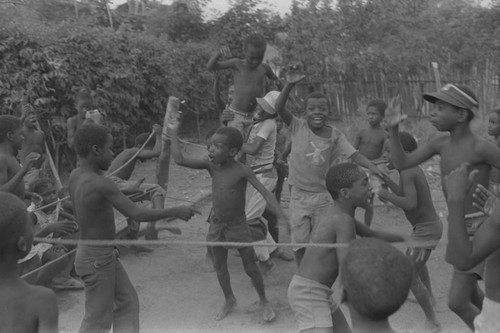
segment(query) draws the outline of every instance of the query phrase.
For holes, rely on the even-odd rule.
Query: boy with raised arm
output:
[[[109,167],[113,158],[112,148],[113,138],[106,127],[92,123],[82,124],[75,134],[74,146],[78,155],[80,166],[71,173],[69,184],[69,191],[80,233],[80,240],[114,240],[115,232],[114,208],[124,215],[138,221],[154,221],[172,216],[188,221],[195,212],[191,207],[177,207],[169,209],[150,209],[137,206],[120,191],[112,180],[106,178],[103,174]],[[78,244],[75,262],[75,270],[85,283],[85,314],[79,332],[106,332],[112,328],[117,332],[139,332],[139,304],[136,291],[118,258],[118,254],[112,245],[105,246]]]
[[[391,149],[391,157],[394,167],[399,170],[410,168],[426,161],[435,155],[440,155],[441,175],[446,175],[464,163],[469,163],[470,170],[478,170],[477,183],[487,187],[491,165],[500,169],[500,148],[473,133],[470,128],[470,122],[474,117],[474,111],[479,105],[478,100],[469,87],[457,85],[447,84],[439,92],[423,94],[424,99],[436,105],[431,111],[431,122],[440,132],[447,132],[451,134],[441,136],[420,147],[409,154],[405,154],[398,137],[398,125],[404,119],[398,99],[390,101],[389,114],[388,120]],[[465,271],[455,267],[451,284],[448,305],[472,330],[473,320],[480,312],[484,295],[479,288],[477,281],[482,277],[484,265],[480,263],[473,269]],[[472,196],[473,190],[469,190],[464,203],[465,214],[476,213],[472,216],[477,216],[477,210],[472,204]],[[481,217],[479,221],[468,218],[466,214],[466,222],[470,235],[473,235],[484,218]],[[444,196],[450,195],[443,185]]]
[[[472,188],[473,189],[468,165],[463,164],[444,178],[444,185],[448,193],[447,199],[449,211],[448,245],[446,251],[446,260],[459,269],[467,270],[486,260],[485,279],[485,296],[481,312],[474,320],[474,328],[476,333],[493,333],[500,332],[500,245],[500,206],[497,201],[493,208],[492,213],[479,228],[470,242],[464,219],[465,211],[464,203]]]
[[[23,200],[25,199],[25,186],[23,180],[24,177],[34,164],[36,160],[40,157],[40,153],[32,152],[26,155],[24,159],[25,163],[21,166],[17,160],[16,157],[23,144],[24,138],[19,118],[8,115],[0,115],[0,191],[10,192]]]
[[[424,173],[419,167],[414,167],[399,171],[400,180],[398,185],[387,179],[386,183],[392,192],[380,187],[376,192],[381,199],[388,201],[403,210],[408,220],[413,225],[413,232],[411,236],[414,241],[433,243],[418,247],[409,248],[406,254],[411,260],[415,268],[414,277],[411,286],[411,290],[426,316],[426,322],[422,330],[426,332],[434,332],[439,331],[441,327],[436,317],[433,307],[434,298],[432,292],[429,275],[426,263],[431,253],[436,247],[442,235],[442,223],[434,207],[428,183]],[[406,132],[399,132],[399,139],[406,154],[417,149],[417,143],[412,135]],[[390,161],[391,155],[389,141],[384,146],[383,159]],[[392,163],[388,162],[388,169],[393,168]]]
[[[347,303],[351,317],[353,333],[395,333],[388,320],[390,316],[398,310],[407,298],[411,283],[413,270],[410,260],[398,250],[385,242],[375,239],[362,238],[351,242],[347,249],[347,253],[340,265],[343,301]]]
[[[0,249],[0,332],[47,333],[58,332],[58,315],[57,300],[53,291],[44,287],[31,285],[24,281],[19,276],[17,261],[25,256],[31,249],[33,238],[32,222],[27,213],[25,204],[18,198],[10,193],[0,192]]]
[[[290,203],[290,221],[292,229],[292,243],[309,243],[309,235],[317,223],[327,212],[331,203],[331,198],[325,186],[325,176],[329,168],[337,157],[349,158],[358,164],[368,169],[372,173],[382,177],[383,175],[377,167],[350,144],[343,133],[336,128],[327,124],[327,120],[330,113],[330,106],[327,98],[323,93],[313,92],[307,97],[306,102],[305,119],[300,119],[292,115],[284,106],[294,85],[306,77],[292,71],[287,77],[287,82],[276,103],[276,110],[290,130],[291,136],[291,150],[289,164],[289,174],[288,181],[291,186]],[[305,248],[294,248],[297,264],[300,265]]]
[[[266,85],[266,78],[273,80],[278,80],[271,68],[267,65],[262,63],[265,53],[267,45],[263,36],[259,34],[253,34],[244,39],[244,59],[236,58],[232,58],[224,61],[220,61],[221,57],[230,57],[231,53],[228,47],[223,47],[211,57],[207,65],[208,70],[213,71],[227,69],[232,69],[234,80],[234,94],[232,99],[228,108],[234,113],[234,119],[228,123],[228,126],[237,128],[242,134],[245,140],[250,127],[253,122],[253,111],[256,105],[256,97],[264,97]]]
[[[349,332],[349,327],[345,318],[337,303],[332,298],[332,287],[339,273],[339,266],[346,253],[346,248],[309,247],[306,250],[298,268],[297,274],[293,276],[288,289],[288,299],[301,332]],[[342,244],[349,243],[355,239],[357,234],[363,237],[375,237],[394,242],[406,240],[403,236],[371,229],[360,222],[355,220],[354,215],[356,207],[366,208],[370,203],[372,191],[367,175],[355,163],[341,163],[330,168],[326,176],[326,187],[334,202],[328,208],[327,214],[321,216],[311,234],[310,243],[338,243]]]
[[[238,153],[243,143],[243,137],[237,129],[230,127],[219,128],[211,138],[208,148],[208,156],[202,158],[184,157],[180,149],[177,133],[179,123],[177,119],[173,119],[168,125],[172,132],[172,152],[175,162],[179,165],[195,169],[207,169],[212,178],[213,211],[210,216],[211,220],[207,237],[207,241],[246,242],[251,243],[252,239],[246,217],[245,210],[245,198],[247,183],[251,184],[263,197],[280,220],[285,217],[276,199],[257,178],[251,168],[235,160],[235,157]],[[255,261],[255,253],[252,246],[237,247],[241,257],[245,271],[250,278],[258,294],[263,312],[263,318],[267,323],[275,318],[275,314],[266,296],[262,275]],[[216,273],[225,298],[225,304],[215,318],[217,320],[223,319],[236,305],[236,299],[231,288],[227,262],[228,248],[223,246],[213,246],[211,249]]]

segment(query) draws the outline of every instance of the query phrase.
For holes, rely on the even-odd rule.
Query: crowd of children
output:
[[[442,236],[443,226],[434,206],[426,177],[419,165],[435,155],[440,155],[443,191],[448,204],[448,239],[445,258],[454,268],[447,304],[469,327],[479,333],[500,332],[500,203],[484,207],[485,202],[499,202],[498,186],[493,186],[493,194],[486,188],[499,182],[500,158],[500,112],[496,109],[489,117],[488,133],[496,139],[493,144],[471,132],[470,124],[479,106],[478,99],[468,87],[448,84],[435,93],[424,94],[424,99],[434,104],[429,121],[441,132],[449,132],[419,147],[412,134],[398,131],[404,117],[399,98],[370,101],[366,110],[369,127],[360,131],[353,146],[343,133],[329,122],[331,107],[329,98],[321,92],[311,92],[304,101],[304,116],[300,119],[286,108],[293,87],[305,78],[296,67],[290,69],[283,87],[269,66],[262,63],[266,47],[265,38],[255,33],[244,40],[244,59],[233,58],[221,61],[220,57],[231,57],[230,49],[223,47],[210,58],[207,67],[212,71],[229,69],[233,71],[234,83],[227,103],[221,102],[217,72],[214,88],[223,125],[209,137],[206,156],[189,156],[182,151],[178,136],[179,120],[174,118],[168,122],[173,160],[180,166],[207,170],[212,179],[213,207],[208,220],[207,242],[256,242],[252,224],[264,225],[262,237],[266,247],[209,245],[208,249],[225,301],[214,318],[221,321],[236,307],[236,299],[231,286],[227,260],[229,249],[236,249],[258,295],[264,322],[275,320],[276,311],[268,300],[259,261],[267,268],[272,268],[271,256],[293,261],[279,246],[278,226],[290,233],[297,270],[289,282],[288,299],[300,332],[393,332],[387,318],[399,309],[411,291],[425,314],[426,322],[419,328],[423,332],[437,332],[442,330],[434,309],[435,300],[426,263]],[[147,145],[148,133],[139,136],[135,147],[126,149],[115,158],[112,150],[113,138],[108,128],[85,117],[94,106],[91,95],[84,90],[75,97],[78,114],[68,120],[68,145],[78,156],[78,167],[71,172],[68,185],[72,212],[59,211],[50,206],[32,213],[22,201],[28,199],[42,205],[56,201],[57,189],[52,181],[42,176],[46,150],[33,108],[23,106],[20,117],[0,114],[0,301],[0,332],[56,332],[59,323],[55,293],[40,285],[85,290],[85,307],[80,332],[139,332],[139,299],[112,243],[116,236],[114,209],[129,218],[130,238],[137,238],[140,222],[148,222],[146,239],[158,239],[154,221],[175,217],[188,221],[197,211],[191,206],[165,208],[165,191],[159,186],[130,180],[137,161],[160,156],[161,126],[153,126],[157,142]],[[374,196],[401,208],[413,229],[410,236],[370,228]],[[32,242],[34,236],[110,242],[107,246],[79,243],[74,247]],[[290,202],[288,218],[280,206],[281,187],[286,176],[290,187]],[[152,209],[139,206],[125,195],[143,190],[154,204]],[[348,306],[350,316],[345,315],[333,297],[333,284],[340,278],[343,302]],[[27,283],[19,275],[53,260],[58,264],[41,270]],[[408,242],[406,256],[387,242]],[[277,119],[288,127],[289,138],[280,137]],[[365,209],[365,224],[355,219],[356,207]],[[266,91],[266,80],[272,80],[281,90]],[[396,183],[385,171],[398,169],[399,179]],[[350,244],[346,247],[307,246],[313,244]],[[374,176],[384,185],[373,188],[370,181]],[[478,287],[478,279],[485,279],[485,293]],[[284,167],[284,156],[288,155],[289,174]],[[487,213],[478,214],[479,207]]]

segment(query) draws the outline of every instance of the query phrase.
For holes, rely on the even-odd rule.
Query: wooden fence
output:
[[[326,94],[330,100],[335,118],[340,118],[363,114],[369,101],[376,98],[386,101],[390,98],[399,94],[402,98],[404,112],[413,117],[428,117],[432,105],[423,100],[423,93],[436,91],[436,83],[433,76],[416,76],[410,75],[402,76],[396,79],[388,79],[382,74],[373,75],[357,80],[350,81],[338,80],[331,80],[323,82],[301,82],[294,92],[296,100],[303,102],[308,94],[312,91],[320,91]],[[499,75],[487,70],[481,73],[475,73],[467,77],[460,75],[449,75],[441,78],[442,84],[451,83],[467,85],[476,93],[480,103],[479,111],[481,115],[487,114],[494,108],[500,107],[500,92]]]

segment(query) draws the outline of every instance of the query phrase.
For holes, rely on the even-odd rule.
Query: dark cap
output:
[[[452,84],[445,84],[438,92],[432,93],[426,93],[422,96],[425,100],[431,103],[436,103],[436,101],[440,100],[462,109],[468,109],[472,111],[479,106],[479,104],[476,98],[473,94],[471,95],[472,92],[467,92]]]

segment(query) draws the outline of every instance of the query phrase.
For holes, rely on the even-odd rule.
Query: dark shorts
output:
[[[249,226],[247,224],[245,216],[244,216],[230,223],[220,222],[216,218],[212,218],[210,222],[209,229],[206,239],[207,241],[211,242],[215,241],[220,242],[244,242],[249,243],[253,242]],[[234,247],[226,247],[229,248],[236,248]]]
[[[413,226],[413,231],[411,236],[413,240],[428,243],[420,248],[433,250],[436,248],[437,244],[441,238],[443,230],[443,226],[441,221],[438,218],[437,220],[425,222],[419,222]]]

